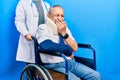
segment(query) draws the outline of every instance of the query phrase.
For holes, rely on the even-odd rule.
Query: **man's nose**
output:
[[[64,20],[63,17],[59,16],[58,19],[63,21]]]

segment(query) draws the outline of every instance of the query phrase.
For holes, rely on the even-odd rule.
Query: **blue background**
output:
[[[97,55],[96,54],[97,60],[97,69],[101,74],[103,78],[103,80],[120,80],[120,36],[120,1],[118,0],[45,0],[48,2],[52,5],[57,4],[62,5],[65,11],[65,19],[71,31],[77,42],[85,43],[89,43],[95,48]],[[1,12],[0,13],[0,80],[19,80],[20,74],[22,70],[25,65],[26,64],[22,62],[18,62],[15,60],[18,42],[19,34],[16,29],[14,24],[15,10],[18,0],[0,0],[1,7],[0,8]],[[81,51],[81,54],[75,53],[75,55],[80,56],[80,55],[84,56]]]

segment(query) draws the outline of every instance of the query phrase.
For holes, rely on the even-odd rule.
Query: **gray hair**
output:
[[[58,5],[54,5],[50,7],[48,13],[49,14],[51,14],[51,10],[56,7],[58,7],[62,8],[62,6]]]

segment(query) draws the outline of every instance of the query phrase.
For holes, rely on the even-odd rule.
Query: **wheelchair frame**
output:
[[[37,41],[38,40],[34,37],[32,37],[32,38],[34,42],[35,57],[35,64],[27,64],[24,68],[21,74],[20,80],[53,80],[53,79],[47,69],[45,68],[41,65],[38,64],[41,62],[38,62],[42,60],[39,59],[39,51],[40,53]],[[88,63],[91,61],[89,59],[80,57],[75,57],[76,59],[75,60],[84,64],[85,63],[89,64],[87,66],[89,66],[95,70],[96,70],[96,53],[94,49],[95,48],[92,48],[90,44],[82,44],[78,43],[78,47],[80,48],[84,48],[92,50],[93,54],[93,62],[92,62],[94,66],[90,66],[92,65]],[[66,68],[65,66],[66,70],[65,68],[66,71],[65,72],[65,80],[68,80],[68,70],[69,72],[68,67],[68,61],[65,55],[60,53],[52,53],[52,55],[59,56],[63,57],[63,58],[65,61]],[[26,78],[28,79],[23,79]]]

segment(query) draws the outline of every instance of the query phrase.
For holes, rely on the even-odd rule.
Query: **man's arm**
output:
[[[25,22],[26,18],[25,17],[26,11],[24,7],[24,5],[22,1],[19,1],[18,6],[17,4],[16,10],[15,23],[17,29],[20,33],[21,35],[22,33],[23,37],[24,35],[27,40],[32,40],[31,36],[32,36],[28,31],[26,25],[26,20]]]
[[[64,21],[56,20],[56,24],[58,29],[58,32],[63,36],[65,36],[67,34],[67,30],[66,23]],[[74,41],[68,33],[68,37],[65,39],[64,40],[67,44],[68,45],[72,48],[73,51],[77,51],[78,47],[78,46],[75,40]]]
[[[59,52],[65,54],[67,56],[71,56],[72,55],[72,51],[71,47],[70,47],[67,45],[60,43],[56,43],[48,39],[44,41],[39,44],[39,48],[41,52],[49,53],[50,52]]]
[[[25,36],[25,35],[29,33],[26,27],[25,16],[25,9],[23,5],[22,1],[19,1],[18,6],[17,4],[16,10],[15,23],[17,29],[20,33],[21,34]]]
[[[64,40],[67,44],[68,45],[72,48],[73,51],[77,51],[78,47],[76,41],[72,39],[69,35],[68,33],[68,38],[64,39]],[[67,34],[67,33],[66,32],[66,34]]]

